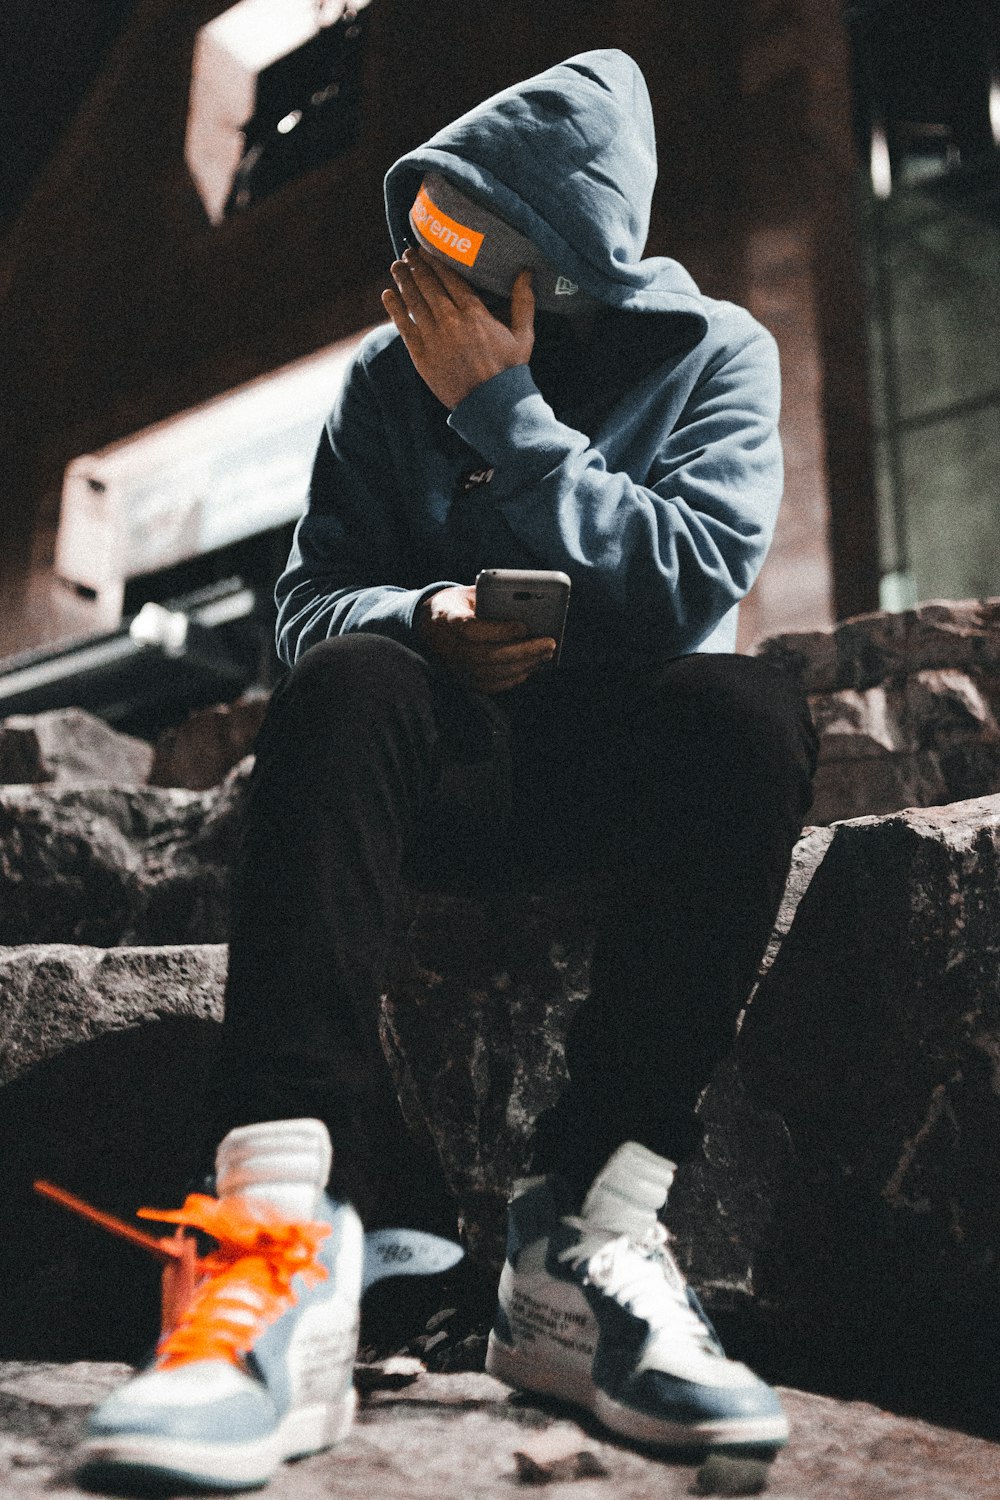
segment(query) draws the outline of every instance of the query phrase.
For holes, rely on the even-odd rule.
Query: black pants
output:
[[[802,692],[786,675],[748,656],[702,655],[644,661],[585,681],[558,670],[494,700],[467,692],[416,653],[386,638],[361,634],[330,640],[310,650],[278,688],[258,743],[242,856],[236,873],[224,1041],[213,1103],[216,1127],[308,1113],[325,1119],[340,1150],[368,1120],[396,1118],[395,1100],[378,1041],[376,1004],[397,954],[400,882],[464,889],[591,876],[603,892],[603,921],[595,950],[590,997],[577,1014],[567,1040],[569,1089],[536,1126],[535,1168],[560,1167],[582,1186],[617,1145],[632,1138],[677,1161],[690,1153],[700,1136],[693,1108],[714,1066],[728,1048],[769,935],[810,796],[816,739]]]

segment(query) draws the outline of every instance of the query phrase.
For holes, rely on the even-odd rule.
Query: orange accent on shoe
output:
[[[146,1234],[114,1216],[89,1204],[74,1194],[45,1180],[36,1180],[33,1185],[36,1192],[90,1222],[157,1256],[162,1262],[161,1289],[161,1330],[165,1335],[174,1327],[193,1295],[197,1279],[198,1263],[194,1238],[179,1225],[172,1237],[159,1238]]]
[[[178,1323],[193,1298],[198,1279],[199,1263],[194,1234],[187,1232],[181,1225],[167,1243],[175,1245],[180,1253],[175,1259],[165,1260],[161,1274],[161,1337],[169,1334]]]
[[[297,1297],[290,1283],[298,1273],[312,1286],[330,1274],[318,1259],[319,1244],[332,1231],[326,1223],[287,1220],[265,1201],[239,1197],[218,1199],[201,1194],[190,1194],[179,1211],[138,1210],[138,1217],[186,1226],[207,1233],[219,1241],[216,1249],[199,1260],[200,1281],[174,1328],[160,1342],[156,1364],[163,1369],[197,1360],[222,1359],[238,1366],[260,1334],[294,1304]]]
[[[72,1193],[45,1180],[34,1180],[33,1187],[35,1192],[115,1235],[156,1255],[164,1261],[180,1260],[184,1252],[176,1243],[176,1237],[160,1239],[144,1233],[111,1214],[96,1208]]]

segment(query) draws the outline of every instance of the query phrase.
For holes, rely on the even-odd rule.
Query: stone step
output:
[[[710,1468],[646,1455],[606,1440],[589,1424],[579,1425],[568,1411],[539,1406],[483,1374],[421,1375],[403,1387],[380,1388],[377,1374],[359,1381],[364,1390],[355,1427],[340,1447],[280,1469],[266,1492],[276,1500],[322,1500],[332,1494],[347,1500],[370,1500],[378,1494],[398,1500],[504,1500],[519,1483],[546,1483],[581,1475],[568,1493],[586,1500],[615,1495],[616,1500],[679,1500],[693,1493],[745,1493],[738,1489],[713,1487]],[[860,1500],[986,1500],[996,1493],[1000,1451],[995,1443],[852,1401],[842,1401],[798,1390],[780,1390],[791,1421],[792,1441],[771,1466],[768,1484],[770,1500]],[[0,1363],[0,1492],[14,1500],[69,1500],[87,1493],[76,1486],[72,1455],[90,1404],[118,1385],[129,1370],[121,1365]]]
[[[952,668],[981,671],[994,676],[1000,675],[1000,598],[954,601],[937,599],[902,612],[874,612],[845,619],[830,630],[779,635],[761,643],[756,653],[797,673],[809,693],[826,693],[844,689],[863,690],[919,671]]]
[[[229,880],[239,830],[242,797],[252,763],[248,758],[218,786],[202,792],[149,787],[0,785],[0,943],[8,945],[54,942],[111,945],[225,941]]]

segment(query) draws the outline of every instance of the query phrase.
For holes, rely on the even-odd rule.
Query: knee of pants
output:
[[[428,663],[416,652],[387,636],[359,632],[330,638],[311,647],[297,662],[283,682],[277,696],[300,705],[308,704],[311,712],[323,717],[326,712],[335,712],[339,721],[353,712],[370,718],[386,705],[397,707],[414,695],[427,696]]]

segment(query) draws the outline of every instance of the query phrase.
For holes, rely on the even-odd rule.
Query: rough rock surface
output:
[[[225,938],[229,874],[237,839],[243,790],[251,763],[247,759],[217,788],[201,793],[179,790],[101,787],[53,789],[23,786],[0,788],[0,943],[69,942],[99,945],[221,941]]]
[[[510,1181],[525,1170],[529,1127],[537,1114],[554,1101],[566,1076],[561,1043],[569,1016],[587,991],[594,923],[585,893],[568,893],[558,898],[525,896],[489,905],[452,896],[423,896],[415,903],[409,943],[416,962],[413,974],[396,986],[384,1004],[384,1042],[395,1067],[403,1105],[410,1118],[428,1129],[439,1151],[449,1187],[458,1199],[469,1245],[495,1264],[502,1260],[502,1222]]]
[[[0,1086],[11,1084],[35,1069],[104,1036],[176,1017],[220,1021],[222,1013],[222,987],[225,971],[225,949],[220,945],[183,945],[111,949],[55,944],[0,948],[0,1014],[3,1020],[0,1041]]]
[[[904,805],[930,806],[968,798],[1000,789],[1000,677],[973,676],[955,668],[922,670],[863,691],[848,689],[811,696],[811,707],[822,743],[811,816],[819,823],[897,810]]]
[[[357,1424],[341,1447],[280,1469],[266,1492],[277,1500],[324,1500],[331,1495],[360,1500],[383,1494],[397,1500],[500,1500],[527,1485],[531,1470],[516,1455],[538,1456],[535,1467],[552,1466],[551,1454],[588,1457],[576,1470],[586,1477],[549,1485],[549,1492],[579,1500],[649,1500],[650,1495],[675,1500],[697,1493],[711,1493],[696,1465],[645,1455],[605,1439],[594,1427],[579,1425],[567,1411],[534,1404],[484,1374],[422,1375],[405,1386],[384,1388],[366,1379]],[[793,1440],[771,1467],[767,1492],[772,1500],[985,1500],[1000,1496],[1000,1450],[989,1441],[891,1414],[858,1402],[841,1402],[806,1392],[784,1389],[780,1392],[792,1422]],[[129,1371],[120,1365],[0,1364],[0,1487],[14,1500],[68,1500],[82,1495],[73,1472],[73,1452],[90,1404],[117,1386]]]
[[[807,831],[799,845],[778,929],[791,927],[751,1003],[735,1053],[705,1095],[705,1156],[682,1169],[670,1206],[680,1257],[727,1326],[803,1383],[832,1368],[841,1391],[880,1390],[953,1419],[997,1388],[1000,1371],[1000,1300],[996,1291],[1000,1220],[995,1167],[1000,1151],[1000,797]],[[68,948],[8,951],[0,967],[3,1026],[0,1121],[8,1148],[0,1177],[9,1212],[3,1267],[7,1353],[64,1357],[83,1352],[121,1356],[123,1332],[155,1298],[155,1269],[140,1255],[24,1196],[29,1177],[46,1175],[116,1211],[126,1212],[181,1175],[177,1143],[197,1153],[197,1097],[214,1034],[225,964],[222,948],[90,951]],[[385,1003],[385,1038],[411,1118],[429,1126],[463,1214],[469,1247],[496,1263],[508,1182],[522,1169],[530,1119],[554,1097],[562,1077],[561,1034],[586,988],[592,927],[585,898],[567,892],[561,902],[528,896],[490,908],[448,897],[420,897],[411,934],[416,968]],[[945,1384],[958,1406],[933,1407]]]
[[[715,1318],[734,1316],[737,1328],[751,1313],[756,1317],[759,1292],[758,1259],[775,1230],[775,1207],[794,1168],[794,1154],[787,1128],[779,1114],[763,1108],[749,1094],[736,1054],[721,1063],[698,1106],[705,1132],[700,1154],[680,1167],[671,1191],[668,1221],[678,1261]],[[762,1312],[762,1320],[781,1315],[780,1295],[776,1307]]]
[[[535,1117],[555,1100],[565,1080],[563,1038],[572,1013],[587,993],[595,923],[592,896],[584,889],[545,897],[525,895],[490,904],[444,895],[422,895],[414,901],[409,939],[415,969],[384,1000],[384,1044],[393,1063],[405,1112],[431,1134],[440,1154],[448,1183],[459,1203],[466,1241],[484,1260],[501,1263],[505,1206],[512,1180],[526,1169],[530,1128]],[[795,847],[790,875],[761,972],[766,971],[834,834],[829,828],[809,828]],[[730,1114],[729,1095],[740,1081],[725,1073],[712,1094],[713,1117]],[[751,1108],[741,1093],[732,1106],[742,1119]]]
[[[994,1406],[1000,1370],[1000,1194],[996,1188],[1000,1147],[1000,795],[956,804],[839,824],[796,914],[795,921],[748,1011],[735,1055],[756,1108],[775,1112],[790,1134],[790,1164],[772,1199],[772,1228],[753,1255],[748,1273],[759,1306],[780,1305],[786,1335],[843,1373],[877,1353],[890,1388],[915,1389],[923,1373],[947,1368],[953,1398],[971,1410],[982,1400]]]
[[[798,673],[809,693],[868,689],[896,676],[905,676],[927,669],[956,668],[1000,677],[1000,598],[969,601],[933,601],[899,613],[879,612],[846,619],[829,631],[779,635],[761,644],[757,653]]]
[[[822,826],[809,826],[804,829],[793,850],[791,863],[774,928],[761,963],[761,976],[769,968],[785,936],[789,930],[800,902],[824,856],[833,836],[833,829]]]
[[[0,784],[49,783],[59,787],[98,784],[128,786],[146,783],[153,763],[153,748],[145,741],[114,730],[98,717],[77,708],[67,708],[31,715],[16,715],[0,721]]]
[[[118,947],[39,945],[0,949],[0,1126],[16,1145],[0,1165],[0,1192],[17,1208],[0,1255],[0,1277],[11,1295],[0,1306],[0,1349],[32,1354],[123,1353],[122,1324],[109,1293],[126,1261],[129,1287],[139,1275],[147,1304],[156,1278],[144,1259],[29,1196],[30,1178],[46,1176],[117,1212],[128,1213],[164,1184],[182,1185],[200,1145],[199,1099],[222,1002],[226,954],[223,946]],[[494,1267],[500,1261],[505,1200],[511,1179],[524,1168],[530,1122],[556,1095],[563,1079],[562,1038],[566,1023],[587,986],[593,924],[585,898],[567,893],[559,900],[527,896],[491,907],[453,897],[419,897],[414,903],[411,945],[418,964],[384,1004],[384,1036],[411,1120],[429,1130],[462,1211],[468,1245]],[[830,836],[829,830],[809,830],[800,843],[778,927],[785,929]],[[41,1311],[33,1305],[48,1278]],[[52,1267],[61,1268],[62,1282],[51,1282]]]
[[[269,694],[263,690],[251,690],[232,703],[224,703],[195,711],[179,726],[166,730],[157,743],[148,782],[158,786],[204,790],[219,783],[229,771],[250,753],[266,712]]]
[[[796,673],[806,687],[820,738],[820,756],[811,817],[817,824],[894,811],[907,806],[932,806],[1000,791],[1000,599],[967,603],[931,603],[901,614],[875,613],[845,621],[830,631],[774,638],[761,644],[759,655]]]
[[[147,1303],[155,1277],[142,1258],[29,1197],[30,1178],[45,1175],[115,1211],[128,1213],[163,1183],[181,1185],[201,1142],[198,1102],[222,1001],[226,953],[221,946],[157,948],[42,945],[0,949],[0,1121],[18,1144],[0,1167],[0,1190],[18,1208],[0,1258],[2,1284],[24,1293],[0,1303],[0,1349],[33,1355],[122,1354],[122,1324],[109,1300],[108,1270],[127,1262],[130,1287],[139,1273]],[[417,897],[410,943],[418,963],[384,1003],[384,1040],[399,1077],[409,1118],[433,1139],[462,1214],[468,1246],[494,1268],[501,1258],[504,1209],[511,1179],[524,1168],[530,1122],[556,1096],[564,1075],[561,1037],[588,984],[592,921],[585,898],[567,893],[559,900],[529,896],[491,907],[453,897]],[[800,840],[776,931],[784,931],[832,833],[816,828]],[[727,1228],[716,1255],[705,1246],[706,1265],[720,1285],[740,1276],[741,1240],[734,1269]],[[727,1122],[712,1132],[717,1155],[733,1152],[739,1131],[724,1088],[713,1096]],[[26,1311],[53,1267],[62,1267],[64,1290],[47,1291],[43,1314]],[[731,1214],[746,1213],[745,1190],[712,1182],[709,1190],[732,1201]]]
[[[155,1327],[157,1268],[151,1258],[32,1195],[31,1181],[44,1177],[123,1217],[165,1195],[173,1202],[196,1166],[201,1147],[201,1095],[221,1013],[226,951],[219,946],[105,950],[55,945],[0,950],[0,1201],[4,1206],[4,1231],[0,1239],[0,1347],[5,1353],[52,1357],[137,1355]]]

